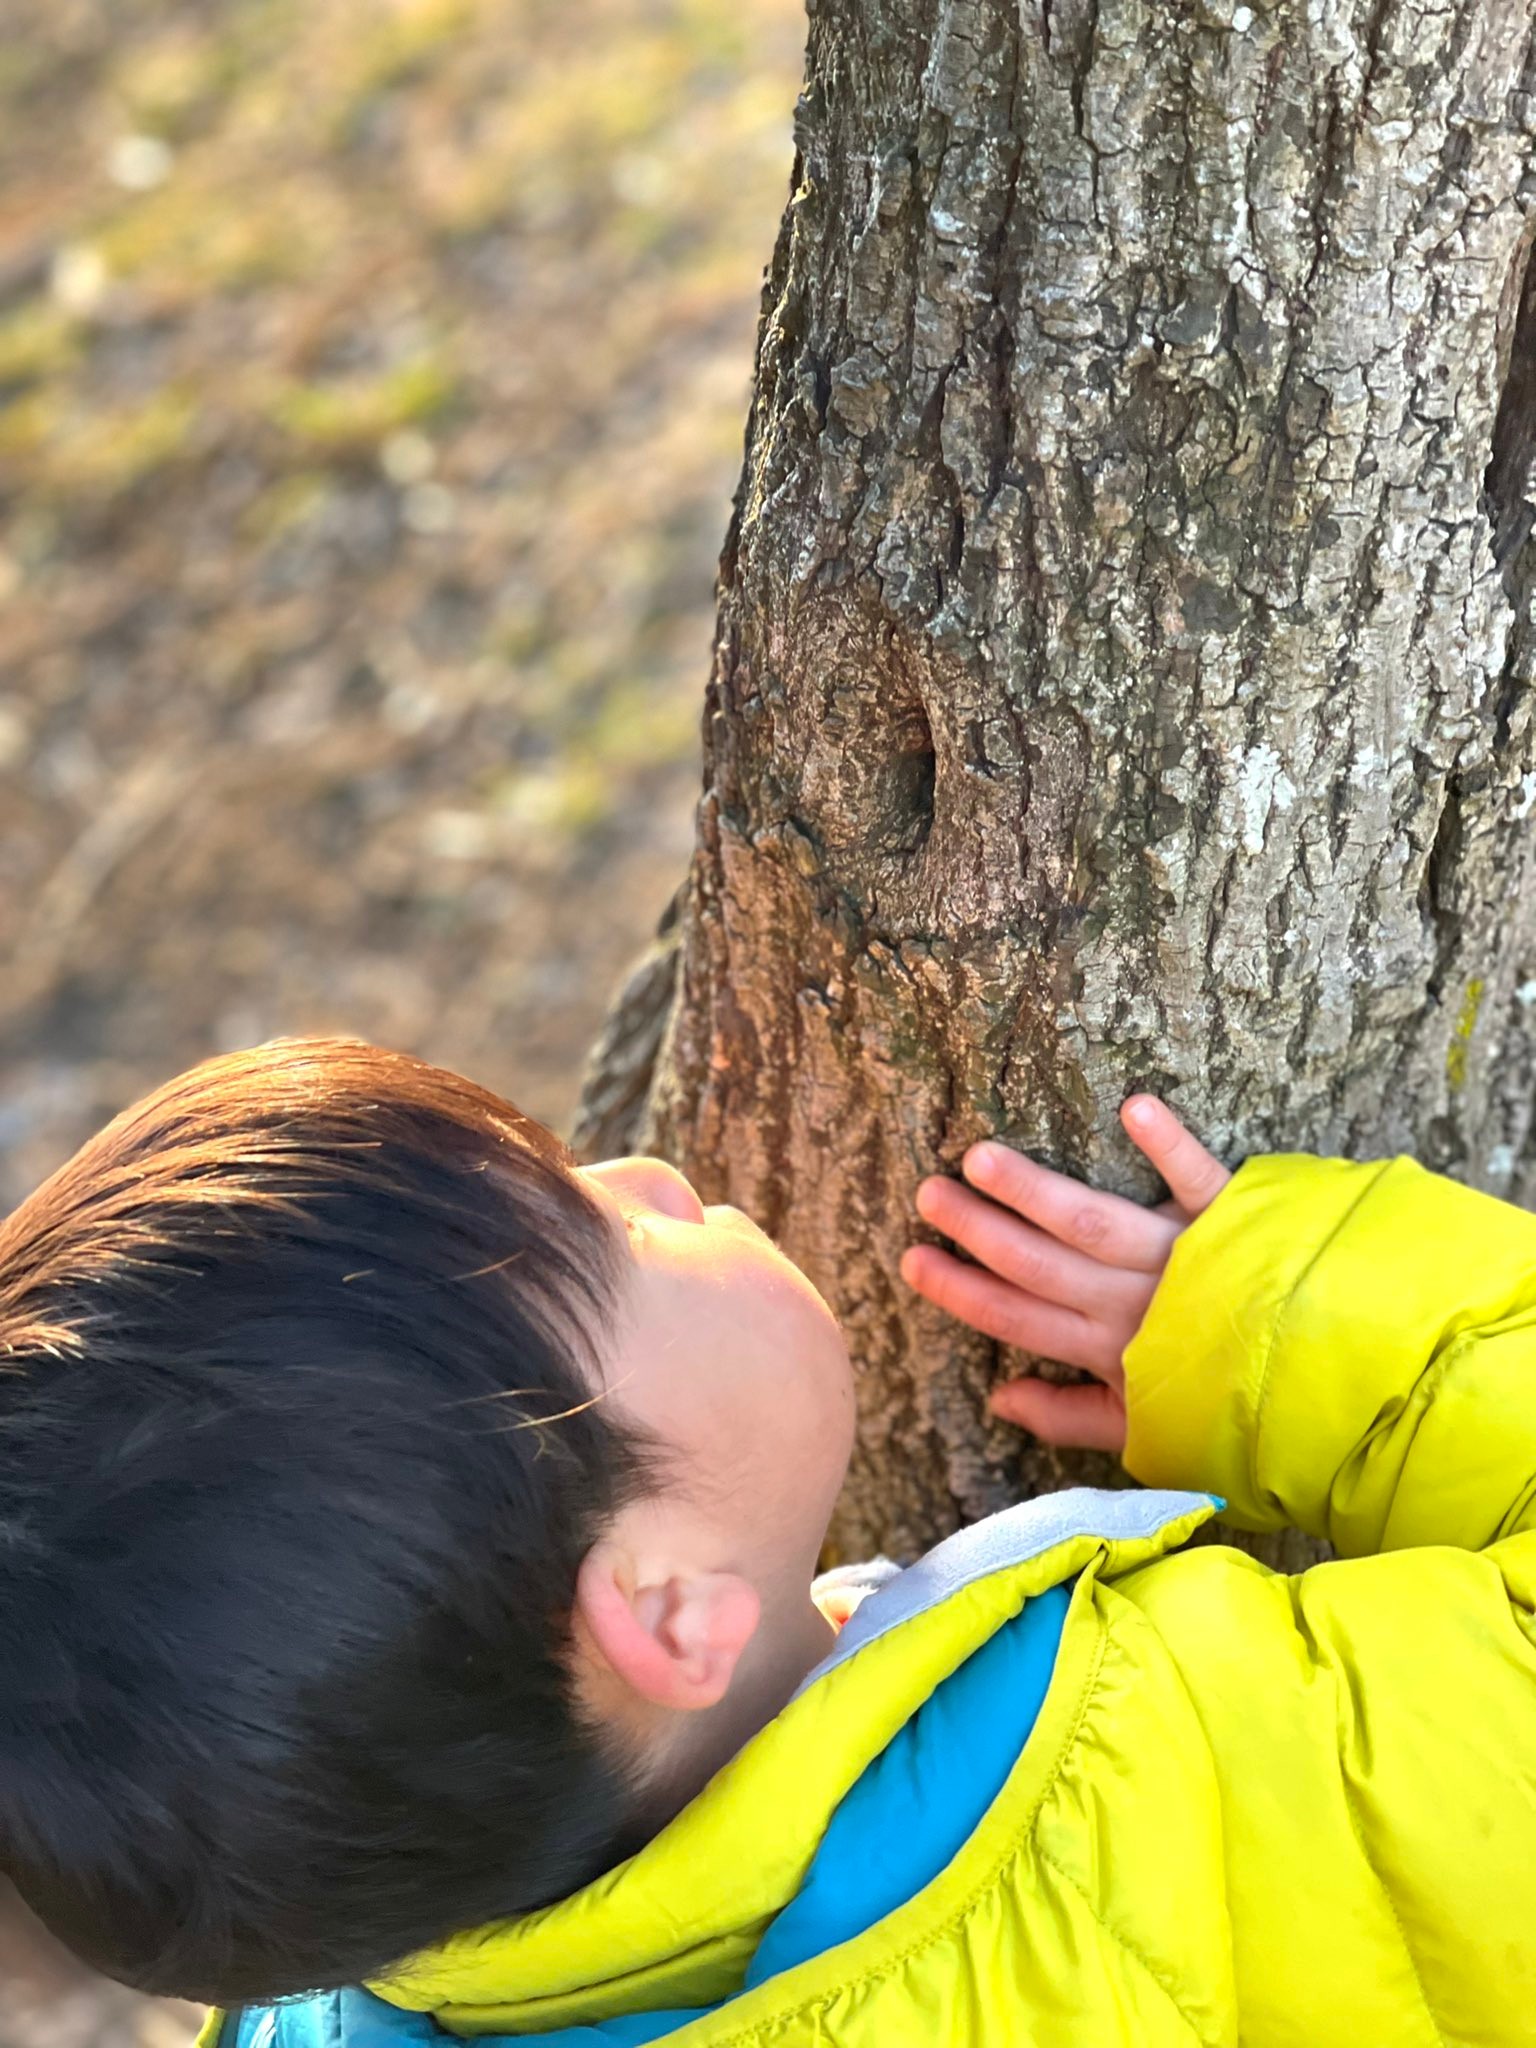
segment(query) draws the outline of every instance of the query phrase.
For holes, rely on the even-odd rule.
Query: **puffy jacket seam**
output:
[[[1069,1871],[1037,1841],[1037,1853],[1082,1899],[1095,1922],[1147,1975],[1203,2048],[1216,2048],[1216,2044],[1203,2034],[1172,1988],[1137,1945],[1106,1920],[1079,1879]]]
[[[1283,1329],[1299,1295],[1319,1263],[1354,1217],[1357,1210],[1374,1191],[1394,1162],[1386,1161],[1354,1198],[1307,1260],[1277,1306],[1265,1351],[1256,1390],[1249,1462],[1250,1489],[1255,1501],[1266,1498],[1259,1479],[1261,1434],[1272,1383],[1272,1369]]]
[[[1023,1829],[1015,1853],[1026,1837],[1032,1840],[1036,1854],[1081,1897],[1094,1922],[1137,1963],[1166,1998],[1202,2048],[1215,2048],[1202,2034],[1169,1986],[1138,1948],[1103,1918],[1079,1880],[1067,1871],[1038,1839],[1038,1822],[1046,1800],[1078,1740],[1090,1706],[1098,1688],[1109,1641],[1108,1625],[1101,1620],[1099,1637],[1093,1664],[1084,1686],[1072,1727]]]
[[[1426,1423],[1435,1404],[1461,1361],[1474,1355],[1477,1348],[1473,1332],[1463,1331],[1450,1339],[1429,1361],[1403,1395],[1384,1429],[1379,1419],[1355,1446],[1356,1452],[1375,1435],[1391,1436],[1406,1424],[1410,1432],[1405,1456],[1412,1458],[1416,1434]],[[1376,1533],[1376,1547],[1379,1552],[1395,1501],[1390,1501]]]
[[[1465,1383],[1465,1368],[1475,1367],[1486,1331],[1464,1328],[1447,1339],[1409,1389],[1390,1425],[1394,1431],[1407,1420],[1415,1433],[1429,1421],[1432,1410],[1449,1385]],[[1519,1496],[1498,1520],[1487,1543],[1475,1546],[1475,1554],[1482,1554],[1494,1543],[1523,1532],[1519,1523],[1505,1531],[1503,1521],[1519,1510]],[[1528,1481],[1525,1491],[1529,1493],[1536,1480]],[[1385,1536],[1385,1522],[1378,1539]],[[1386,1519],[1390,1520],[1390,1505]]]
[[[1108,1640],[1108,1631],[1100,1622],[1098,1640],[1070,1728],[1026,1816],[1001,1855],[946,1918],[880,1964],[849,1976],[816,2000],[790,2004],[762,2016],[745,2029],[716,2039],[713,2048],[732,2048],[761,2039],[768,2028],[793,2019],[803,2019],[821,2013],[852,1990],[879,1982],[951,1934],[971,1914],[980,1899],[995,1886],[1033,1838],[1036,1851],[1049,1862],[1034,1835],[1041,1811],[1074,1748],[1099,1681]]]
[[[1440,2048],[1448,2048],[1447,2041],[1433,2010],[1405,1927],[1390,1889],[1372,1857],[1368,1848],[1363,1824],[1341,1759],[1340,1780],[1346,1812],[1366,1867],[1379,1888],[1397,1932],[1431,2031]]]

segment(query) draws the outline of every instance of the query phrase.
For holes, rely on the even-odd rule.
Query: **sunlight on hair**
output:
[[[493,1434],[525,1429],[542,1429],[588,1411],[628,1382],[635,1375],[632,1370],[623,1375],[610,1386],[606,1386],[586,1399],[549,1416],[524,1418],[514,1423],[501,1425]],[[537,1394],[543,1390],[536,1388],[511,1388],[471,1397],[449,1405],[464,1406],[498,1403]]]

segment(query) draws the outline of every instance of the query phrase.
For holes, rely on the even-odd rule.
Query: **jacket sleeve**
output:
[[[1128,1418],[1127,1469],[1148,1486],[1201,1486],[1225,1497],[1227,1519],[1252,1531],[1294,1525],[1350,1556],[1439,1543],[1477,1550],[1536,1525],[1536,1217],[1400,1159],[1367,1165],[1298,1155],[1252,1159],[1177,1243],[1144,1325],[1125,1354]]]

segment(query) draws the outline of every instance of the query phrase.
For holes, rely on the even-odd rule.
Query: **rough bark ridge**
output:
[[[1404,0],[1040,0],[814,0],[792,195],[766,285],[744,471],[724,555],[695,859],[675,922],[611,1021],[608,1067],[600,1059],[575,1138],[587,1157],[628,1146],[660,1152],[769,1228],[844,1317],[863,1386],[863,1441],[835,1531],[838,1551],[909,1554],[948,1528],[1062,1476],[1062,1463],[981,1418],[999,1351],[914,1300],[895,1275],[916,1182],[985,1133],[1142,1193],[1112,1114],[1132,1086],[1162,1089],[1226,1155],[1291,1145],[1370,1156],[1399,1148],[1502,1194],[1535,1193],[1536,947],[1532,406],[1536,401],[1535,8],[1478,0],[1432,11]]]

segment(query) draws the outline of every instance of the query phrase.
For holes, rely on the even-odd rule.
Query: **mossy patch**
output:
[[[1447,1074],[1451,1090],[1458,1091],[1464,1087],[1467,1077],[1470,1042],[1475,1029],[1486,985],[1481,979],[1473,979],[1467,985],[1447,1053]]]

